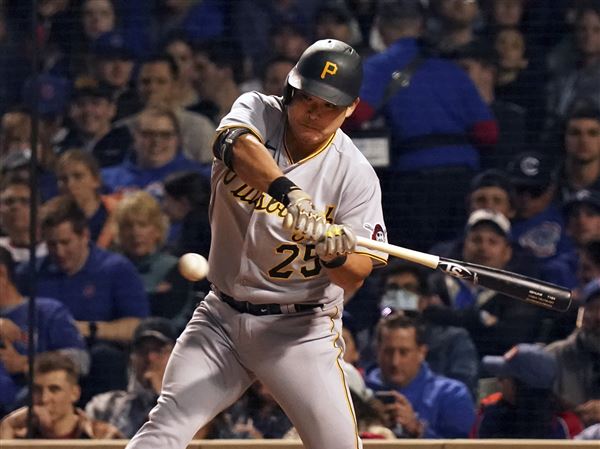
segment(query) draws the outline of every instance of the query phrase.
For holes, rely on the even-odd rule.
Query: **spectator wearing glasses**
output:
[[[137,116],[134,132],[134,149],[135,159],[128,159],[119,165],[102,170],[102,175],[105,185],[114,192],[143,189],[157,197],[162,197],[164,189],[163,181],[166,176],[174,172],[184,170],[195,170],[199,172],[203,169],[199,164],[187,158],[180,149],[181,141],[179,123],[174,112],[168,109],[156,107],[148,107]]]
[[[555,200],[557,187],[554,164],[553,160],[547,155],[537,152],[524,152],[513,158],[509,163],[507,169],[512,184],[516,192],[515,200],[517,212],[516,217],[512,224],[512,236],[515,243],[523,248],[530,250],[537,259],[544,263],[561,254],[572,250],[573,245],[566,233],[564,220],[559,206]]]
[[[38,196],[35,192],[32,196],[31,187],[28,180],[16,174],[12,174],[5,177],[0,184],[0,228],[5,235],[0,238],[0,246],[8,250],[11,254],[14,260],[19,263],[29,261],[30,229],[30,204],[32,200],[39,201]],[[36,244],[36,257],[42,257],[47,255],[47,248],[44,242],[41,241]]]

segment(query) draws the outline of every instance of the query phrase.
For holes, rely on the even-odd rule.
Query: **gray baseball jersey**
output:
[[[341,364],[344,346],[341,336],[343,301],[343,289],[332,283],[316,258],[314,246],[297,243],[282,225],[285,208],[266,194],[249,187],[218,159],[213,165],[210,213],[212,238],[209,260],[209,279],[215,287],[200,305],[176,344],[167,366],[161,396],[148,421],[128,445],[127,449],[183,449],[198,429],[237,399],[256,378],[261,380],[288,415],[307,449],[357,449],[362,447],[347,383]],[[252,92],[241,96],[220,124],[219,131],[231,127],[247,127],[264,143],[285,175],[312,196],[316,209],[325,211],[332,222],[350,225],[356,234],[384,241],[386,236],[381,207],[379,182],[372,168],[348,137],[340,129],[320,148],[304,160],[293,163],[286,150],[283,138],[286,116],[281,99]],[[281,304],[318,303],[324,306],[307,312],[256,316],[236,311],[220,299],[221,293],[256,304],[275,303]],[[387,255],[358,247],[377,264],[385,263]]]
[[[219,160],[213,165],[212,188],[213,193],[210,210],[213,233],[212,247],[219,249],[210,252],[209,263],[210,267],[209,280],[220,289],[231,296],[255,303],[327,303],[340,298],[344,295],[341,287],[331,283],[325,271],[319,268],[313,246],[296,244],[287,230],[281,226],[285,208],[266,194],[249,187]],[[308,158],[292,164],[283,142],[285,116],[280,99],[253,92],[240,97],[229,114],[222,119],[219,132],[228,127],[248,127],[268,149],[285,175],[311,196],[317,210],[326,212],[332,222],[351,226],[356,234],[370,238],[385,239],[379,182],[373,169],[348,136],[338,130],[325,145]],[[370,255],[377,264],[387,261],[387,254],[359,248],[358,252]]]

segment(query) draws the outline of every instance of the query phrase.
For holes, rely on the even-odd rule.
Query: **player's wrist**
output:
[[[282,203],[286,207],[292,202],[293,192],[301,191],[301,189],[288,178],[284,176],[281,176],[272,181],[268,188],[267,193],[273,198]]]

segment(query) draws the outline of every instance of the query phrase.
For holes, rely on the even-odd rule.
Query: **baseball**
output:
[[[179,271],[183,277],[191,281],[198,281],[206,277],[209,267],[206,258],[199,254],[195,253],[187,253],[180,257],[178,264]]]

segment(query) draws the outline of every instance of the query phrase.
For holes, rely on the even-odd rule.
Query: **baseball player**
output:
[[[311,44],[288,75],[283,98],[252,92],[241,95],[218,126],[215,143],[210,216],[212,235],[208,277],[213,286],[176,343],[166,370],[162,393],[147,422],[128,444],[127,449],[184,449],[197,430],[238,399],[255,379],[260,379],[272,393],[295,426],[307,449],[355,449],[361,446],[347,383],[341,365],[344,346],[340,331],[344,297],[359,287],[375,265],[385,264],[387,255],[355,246],[356,234],[385,241],[379,182],[372,167],[339,127],[355,108],[362,77],[361,59],[354,49],[342,42],[329,39]]]

